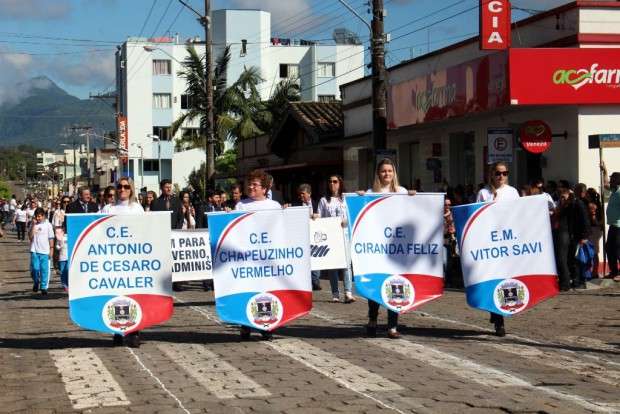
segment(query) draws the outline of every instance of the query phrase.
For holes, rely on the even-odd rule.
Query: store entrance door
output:
[[[468,132],[462,132],[450,134],[449,139],[449,185],[453,187],[459,185],[476,185],[475,172],[476,161],[475,156],[475,133],[472,131]]]
[[[521,186],[525,184],[529,184],[533,181],[542,177],[542,154],[533,154],[521,148],[517,151],[517,186]]]

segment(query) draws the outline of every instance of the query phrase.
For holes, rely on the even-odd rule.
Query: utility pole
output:
[[[185,0],[178,1],[198,16],[198,20],[205,30],[205,93],[207,101],[206,113],[207,119],[205,142],[206,156],[206,164],[205,185],[203,189],[203,196],[206,201],[206,188],[209,183],[213,184],[212,182],[215,171],[215,157],[214,152],[215,148],[214,125],[213,102],[213,67],[212,44],[211,25],[210,10],[211,12],[210,0],[204,0],[205,12],[204,16],[194,9]]]
[[[372,98],[373,120],[373,147],[374,151],[386,149],[387,112],[386,109],[386,98],[387,100],[386,87],[385,52],[384,13],[383,0],[372,0],[372,8],[373,18],[371,23],[372,29],[371,43],[372,73]]]
[[[87,182],[89,189],[91,184],[91,174],[90,151],[90,138],[89,134],[92,129],[92,126],[78,126],[80,125],[69,128],[74,134],[78,131],[84,131],[80,136],[86,137],[87,173]],[[75,148],[74,150],[74,182],[75,180]]]

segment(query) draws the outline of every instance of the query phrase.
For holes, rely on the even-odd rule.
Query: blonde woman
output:
[[[393,160],[386,158],[380,161],[377,165],[373,186],[365,192],[363,191],[358,191],[357,194],[362,195],[369,193],[396,193],[413,195],[417,194],[415,190],[408,191],[403,187],[399,185],[396,169]],[[378,311],[380,304],[368,299],[368,315],[369,319],[367,327],[367,334],[370,338],[376,336]],[[388,309],[388,337],[391,339],[398,339],[400,335],[397,329],[398,323],[398,313]]]
[[[490,165],[488,172],[488,184],[478,192],[476,202],[489,202],[511,200],[515,200],[521,197],[519,192],[513,187],[508,184],[509,171],[507,165],[503,162],[497,162]],[[505,336],[504,316],[491,312],[490,319],[490,323],[494,324],[496,335],[501,337]]]
[[[106,205],[101,209],[101,213],[110,214],[132,215],[145,214],[143,209],[136,198],[134,185],[132,179],[128,177],[121,177],[118,181],[116,188],[116,202]],[[116,346],[121,346],[124,338],[126,343],[130,347],[136,348],[140,347],[140,340],[139,331],[128,334],[125,338],[119,334],[114,334],[113,345]]]

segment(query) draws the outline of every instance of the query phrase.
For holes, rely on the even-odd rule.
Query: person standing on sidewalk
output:
[[[489,169],[488,180],[488,184],[478,192],[476,202],[490,202],[510,200],[515,200],[520,198],[519,192],[513,187],[508,184],[509,171],[507,165],[503,162],[492,163]],[[494,324],[496,335],[501,337],[505,336],[504,318],[501,314],[491,313],[489,322]]]
[[[51,224],[46,218],[45,211],[41,208],[37,208],[34,213],[34,221],[29,231],[30,249],[31,256],[30,263],[31,274],[33,281],[33,292],[41,291],[42,296],[47,295],[49,280],[49,263],[54,246],[55,235]]]
[[[613,278],[616,282],[620,282],[619,266],[620,254],[620,172],[614,172],[608,178],[607,170],[603,162],[601,168],[604,174],[604,186],[611,191],[606,211],[607,223],[609,226],[607,241],[605,248],[608,260],[610,272],[605,278]]]
[[[171,211],[171,229],[182,229],[183,225],[183,216],[180,199],[173,195],[172,188],[172,182],[168,179],[163,179],[160,183],[160,187],[161,195],[151,203],[150,211]],[[173,282],[173,290],[178,291],[182,290],[181,282]]]

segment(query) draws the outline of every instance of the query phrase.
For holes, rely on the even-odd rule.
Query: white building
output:
[[[194,43],[199,53],[204,47],[204,42],[194,39],[184,42],[171,38],[129,38],[117,51],[117,90],[119,97],[119,113],[127,117],[129,161],[121,173],[133,176],[138,186],[156,190],[158,178],[173,178],[186,177],[204,161],[204,153],[195,150],[190,156],[174,157],[174,139],[185,133],[196,133],[199,121],[186,126],[175,137],[171,136],[171,125],[187,107],[186,84],[177,74],[181,69],[188,43]],[[355,43],[354,36],[343,36],[330,44],[318,44],[303,40],[289,39],[275,39],[271,34],[270,13],[257,10],[217,10],[212,12],[214,57],[220,56],[226,45],[231,46],[231,60],[228,66],[227,81],[230,86],[236,80],[245,67],[258,67],[264,80],[258,87],[263,99],[269,98],[275,86],[283,79],[291,78],[299,80],[302,99],[310,101],[330,101],[340,99],[339,85],[364,76],[364,46]],[[160,142],[153,141],[152,134],[161,138]],[[182,189],[187,182],[176,182]],[[172,158],[184,161],[174,163]]]

